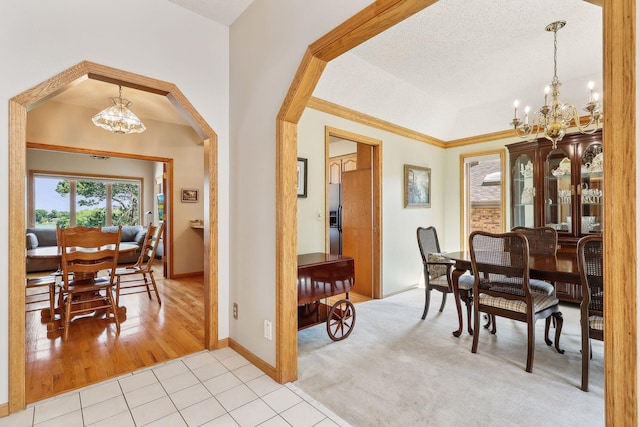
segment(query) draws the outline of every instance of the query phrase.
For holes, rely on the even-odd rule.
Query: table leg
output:
[[[459,337],[461,335],[463,328],[463,319],[460,299],[459,292],[459,277],[466,271],[455,268],[452,273],[452,288],[458,317],[459,327],[453,334],[455,337]]]

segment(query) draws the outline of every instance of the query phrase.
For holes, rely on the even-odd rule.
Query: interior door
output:
[[[372,168],[342,172],[342,221],[343,255],[353,257],[355,262],[355,285],[352,289],[353,292],[373,298],[373,240],[374,236],[373,229],[373,183]]]

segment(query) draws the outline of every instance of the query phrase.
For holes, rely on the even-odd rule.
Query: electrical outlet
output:
[[[272,340],[272,324],[270,321],[266,320],[264,320],[264,337],[269,340]]]
[[[239,304],[235,303],[233,305],[233,317],[234,319],[238,319],[238,305]]]

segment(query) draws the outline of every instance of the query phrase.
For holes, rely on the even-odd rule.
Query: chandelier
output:
[[[550,86],[545,87],[544,105],[534,112],[533,119],[529,122],[529,106],[525,108],[524,122],[518,118],[518,111],[519,101],[514,102],[514,117],[511,123],[517,136],[524,138],[530,138],[535,130],[535,135],[533,139],[537,138],[539,133],[552,142],[552,148],[556,150],[558,141],[562,140],[573,120],[575,125],[582,134],[592,134],[599,128],[602,115],[600,108],[598,93],[593,92],[594,83],[590,81],[588,85],[589,93],[589,101],[584,109],[589,114],[587,123],[582,126],[578,110],[574,105],[563,103],[559,98],[561,84],[557,75],[557,31],[565,26],[566,21],[557,21],[545,26],[546,31],[554,31],[554,75]],[[551,93],[551,104],[548,103],[549,93]]]
[[[101,111],[92,118],[93,123],[97,126],[115,133],[119,134],[142,133],[146,128],[142,122],[128,107],[133,104],[129,100],[122,98],[122,87],[119,85],[119,98],[109,98],[113,105]]]

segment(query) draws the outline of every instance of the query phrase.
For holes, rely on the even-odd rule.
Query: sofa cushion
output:
[[[36,235],[38,242],[38,247],[49,246],[57,246],[57,232],[56,228],[27,228],[26,232],[31,233]]]
[[[38,247],[38,239],[35,233],[27,233],[26,236],[26,248],[27,250],[32,249],[34,249]]]

